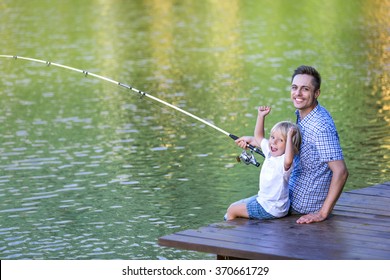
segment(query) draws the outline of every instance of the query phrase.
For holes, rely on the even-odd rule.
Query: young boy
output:
[[[282,217],[288,214],[290,205],[289,196],[288,182],[292,168],[294,155],[298,153],[301,140],[299,129],[295,124],[286,121],[277,123],[271,130],[269,141],[264,138],[264,124],[265,116],[269,114],[272,109],[268,106],[260,106],[258,109],[258,115],[254,133],[254,136],[245,136],[235,140],[238,146],[245,148],[248,143],[254,146],[260,146],[265,156],[265,159],[260,174],[259,191],[257,195],[231,204],[227,211],[226,219],[231,220],[238,217],[254,219],[270,219]]]

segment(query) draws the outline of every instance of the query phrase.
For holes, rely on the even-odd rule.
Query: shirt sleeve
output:
[[[339,160],[342,160],[343,158],[342,150],[339,141],[338,132],[334,129],[324,129],[319,132],[316,143],[318,154],[319,152],[319,158],[321,162],[327,162]]]
[[[265,156],[265,157],[269,157],[269,140],[265,138],[263,138],[260,144],[261,149]]]

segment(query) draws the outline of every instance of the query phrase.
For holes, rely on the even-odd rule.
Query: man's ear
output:
[[[320,95],[320,89],[318,89],[315,93],[315,98],[317,99]]]

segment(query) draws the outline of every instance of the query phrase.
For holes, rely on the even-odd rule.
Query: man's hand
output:
[[[300,217],[296,222],[296,223],[301,224],[306,224],[311,223],[320,222],[324,221],[327,217],[327,216],[320,214],[322,213],[316,212],[318,213],[311,213]]]

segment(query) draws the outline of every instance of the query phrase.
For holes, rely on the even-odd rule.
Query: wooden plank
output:
[[[374,225],[378,225],[389,226],[390,217],[386,216],[383,217],[383,220],[379,220],[368,218],[364,218],[358,217],[352,218],[347,215],[337,214],[337,215],[333,213],[328,217],[330,218],[334,216],[335,217],[337,217],[337,221],[342,221],[357,222],[355,223],[360,222],[366,224]]]
[[[295,259],[300,259],[296,257],[294,258],[279,255],[275,250],[269,249],[260,250],[256,247],[243,244],[239,244],[230,242],[226,242],[205,238],[203,236],[199,237],[195,237],[178,234],[171,235],[165,236],[159,239],[159,244],[163,246],[167,246],[189,250],[198,251],[200,252],[211,253],[222,256],[233,256],[237,258],[248,259],[268,259],[272,260]]]
[[[194,250],[241,258],[260,259],[266,258],[277,259],[368,259],[387,258],[390,256],[390,252],[372,248],[368,249],[345,244],[332,247],[325,242],[319,242],[315,246],[305,243],[292,243],[286,239],[281,239],[277,242],[272,242],[266,239],[258,241],[252,238],[243,239],[223,234],[212,234],[208,233],[205,235],[203,231],[199,231],[187,230],[173,236],[172,235],[162,239],[160,245],[169,244],[168,240],[170,239],[175,243],[175,247],[190,250]]]
[[[382,184],[358,190],[349,191],[342,194],[331,216],[324,222],[305,225],[297,224],[298,215],[272,220],[260,220],[237,219],[227,222],[216,223],[196,230],[187,230],[159,238],[160,245],[215,254],[221,256],[231,256],[235,258],[256,259],[390,259],[390,181]]]
[[[322,238],[322,236],[330,236],[334,235],[332,232],[336,234],[343,235],[347,234],[349,239],[353,239],[353,238],[364,241],[368,241],[372,240],[375,242],[383,241],[390,246],[390,240],[389,235],[390,229],[387,227],[379,226],[375,225],[348,223],[338,221],[334,221],[330,224],[324,225],[330,221],[325,221],[319,227],[317,223],[316,226],[308,225],[299,225],[293,226],[285,225],[285,226],[280,223],[270,224],[271,225],[263,224],[242,225],[228,229],[227,227],[221,228],[215,224],[209,225],[210,228],[214,227],[217,229],[227,232],[230,230],[248,232],[251,234],[271,235],[279,237],[293,237],[298,240],[302,238],[307,242],[309,240],[318,237]]]
[[[389,182],[385,182],[380,184],[373,185],[363,188],[355,189],[351,191],[358,191],[366,189],[376,189],[385,190],[389,191],[390,187],[390,181],[387,181]]]
[[[356,213],[356,216],[359,217],[359,214],[372,214],[373,216],[374,217],[379,216],[383,216],[384,219],[390,217],[389,212],[385,210],[372,209],[361,207],[354,207],[341,205],[336,205],[334,208],[335,210],[339,210],[347,212],[351,212]]]
[[[231,230],[247,232],[256,235],[270,235],[283,238],[285,237],[294,238],[295,241],[301,242],[309,242],[314,239],[318,240],[322,240],[331,238],[348,237],[345,242],[349,242],[349,240],[359,240],[359,242],[379,242],[382,244],[386,244],[390,249],[390,240],[389,236],[390,228],[387,226],[381,226],[357,223],[350,223],[348,224],[342,221],[338,221],[338,217],[334,217],[332,221],[326,221],[320,224],[304,225],[285,224],[276,222],[272,224],[261,223],[257,224],[253,223],[242,224],[231,228]],[[229,228],[223,228],[221,230],[228,232]],[[210,225],[209,227],[215,226],[218,229],[218,225]]]
[[[354,217],[350,217],[345,215],[336,215],[332,214],[331,217],[333,216],[337,217],[337,221],[348,224],[349,223],[360,223],[365,226],[365,225],[380,226],[384,227],[383,231],[384,230],[387,231],[390,226],[390,222],[388,217],[384,217],[384,219],[382,220],[375,219],[369,218]],[[380,230],[376,228],[372,230]]]
[[[354,190],[348,191],[348,193],[365,194],[363,195],[372,196],[378,196],[390,198],[390,184],[386,183],[385,184],[377,185],[365,188]]]
[[[337,202],[337,205],[340,205],[363,206],[366,208],[382,210],[389,211],[390,213],[390,197],[385,197],[371,196],[367,197],[366,195],[353,193],[343,193]]]
[[[272,223],[268,225],[268,232],[266,228],[267,223],[255,223],[247,220],[241,219],[237,226],[226,227],[219,227],[217,225],[201,228],[195,231],[188,230],[180,233],[182,239],[184,235],[187,239],[197,238],[197,242],[203,243],[197,250],[209,252],[214,252],[207,249],[210,245],[215,246],[224,246],[231,251],[229,256],[242,257],[244,256],[234,252],[237,248],[256,247],[263,255],[263,257],[268,256],[267,252],[271,249],[272,254],[276,253],[285,258],[335,259],[348,257],[353,259],[366,258],[390,258],[390,243],[387,235],[377,239],[370,239],[366,237],[355,240],[352,238],[350,232],[346,235],[337,230],[331,231],[321,224],[305,225],[296,225],[292,234],[283,227],[279,227],[283,223],[274,223],[279,226],[272,229]],[[175,244],[181,248],[188,249],[184,244]],[[256,256],[252,253],[252,258],[257,258],[260,256]],[[224,254],[218,251],[219,256]],[[292,252],[296,253],[293,255],[288,255]],[[295,252],[299,250],[299,254]]]
[[[371,248],[380,250],[389,251],[390,255],[390,242],[383,237],[368,237],[359,233],[352,235],[347,233],[336,231],[332,234],[329,233],[325,234],[316,234],[310,231],[304,233],[288,234],[280,234],[278,235],[266,233],[260,228],[255,228],[251,231],[239,231],[232,229],[219,230],[211,227],[207,227],[199,229],[206,238],[216,234],[222,233],[226,238],[230,237],[234,239],[242,239],[246,243],[253,241],[254,242],[265,242],[269,245],[279,246],[281,243],[294,245],[299,244],[304,244],[304,246],[299,245],[299,248],[316,246],[319,248],[325,247],[327,249],[339,249],[339,245],[351,245],[357,248],[360,247],[366,248],[368,246]]]
[[[362,204],[366,204],[366,201],[369,205],[370,204],[374,203],[385,204],[390,201],[390,199],[389,197],[379,196],[368,195],[359,193],[353,193],[345,192],[339,197],[342,198],[344,197],[345,201],[346,200],[356,201],[361,203]]]
[[[354,217],[350,217],[342,215],[335,215],[331,214],[326,221],[319,223],[309,224],[308,226],[310,227],[314,225],[316,229],[323,231],[329,229],[329,221],[335,224],[339,223],[342,227],[354,224],[360,224],[366,226],[370,229],[368,226],[372,227],[377,226],[371,230],[380,230],[379,227],[382,227],[382,230],[387,231],[390,227],[390,217],[385,217],[381,220],[374,219],[368,218]],[[291,215],[280,219],[272,220],[258,220],[236,219],[232,221],[215,223],[214,225],[221,227],[221,228],[226,227],[230,228],[231,227],[238,226],[244,228],[253,226],[260,225],[264,228],[271,224],[274,229],[278,227],[286,227],[282,230],[287,230],[289,229],[294,230],[301,229],[301,228],[305,229],[304,225],[297,224],[296,221],[301,215]]]
[[[335,206],[333,213],[339,215],[367,218],[383,220],[384,223],[386,219],[385,217],[390,217],[390,184],[386,183],[384,184],[378,185],[361,189],[345,192],[341,195],[338,201]]]
[[[384,227],[377,226],[373,226],[361,224],[346,224],[342,222],[337,222],[337,221],[327,225],[315,226],[308,225],[284,226],[280,223],[271,224],[269,225],[264,224],[254,225],[241,225],[231,229],[235,230],[250,231],[256,232],[256,230],[262,233],[267,234],[280,235],[284,236],[287,234],[300,235],[304,235],[309,233],[318,235],[329,234],[328,231],[336,231],[345,233],[350,234],[358,234],[369,236],[381,238],[387,237],[389,233],[388,228]],[[223,230],[229,230],[229,228],[224,228]],[[328,223],[326,220],[323,224]],[[211,228],[215,225],[210,225]]]
[[[348,211],[348,208],[344,209],[339,209],[338,205],[332,212],[333,214],[338,215],[342,215],[348,217],[356,217],[370,219],[374,219],[380,221],[386,222],[388,221],[388,217],[379,215],[366,213],[356,212],[357,211],[353,212]]]

